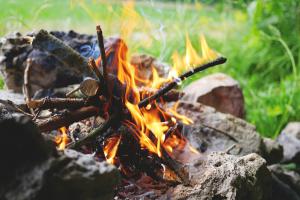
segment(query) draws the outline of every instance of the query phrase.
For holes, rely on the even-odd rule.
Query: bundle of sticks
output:
[[[65,148],[79,149],[83,146],[92,143],[97,140],[104,141],[115,133],[115,131],[109,131],[110,128],[124,132],[131,132],[130,128],[124,127],[122,122],[126,120],[131,120],[132,116],[122,101],[122,95],[124,95],[124,85],[117,78],[116,74],[110,73],[107,64],[107,52],[105,51],[103,35],[100,26],[96,26],[99,47],[101,54],[100,63],[97,64],[93,58],[86,59],[70,47],[44,30],[42,30],[33,38],[32,43],[33,48],[48,52],[64,63],[68,67],[69,67],[75,72],[81,74],[86,77],[93,77],[84,80],[77,89],[67,94],[65,98],[53,98],[31,99],[30,76],[31,61],[29,59],[24,75],[24,93],[26,97],[26,105],[17,105],[18,110],[31,117],[33,121],[37,124],[41,132],[46,132],[59,129],[61,127],[70,125],[73,123],[95,116],[100,116],[106,120],[100,126],[95,128],[88,134],[76,141],[71,141]],[[154,91],[149,91],[143,99],[135,104],[141,109],[158,101],[177,101],[181,94],[175,89],[178,85],[178,83],[193,75],[206,69],[226,62],[226,58],[222,57],[218,57],[213,61],[197,66],[165,84],[160,88]],[[157,162],[162,162],[172,170],[184,184],[189,184],[188,175],[183,169],[182,165],[171,157],[166,150],[162,147],[162,157],[154,156]],[[63,110],[65,111],[60,113],[54,112],[47,116],[40,116],[41,111],[50,109]],[[173,133],[175,129],[178,129],[178,123],[174,123],[165,134],[167,136]],[[77,90],[81,90],[86,95],[83,97],[70,97]],[[90,69],[91,74],[86,74],[87,68]],[[132,137],[127,134],[123,137]]]

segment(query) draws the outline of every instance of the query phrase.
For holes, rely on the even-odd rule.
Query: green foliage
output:
[[[138,1],[135,7],[141,19],[148,22],[137,24],[134,30],[134,34],[127,41],[129,48],[132,52],[140,52],[149,53],[171,64],[172,51],[176,50],[180,53],[185,53],[185,34],[188,33],[193,44],[199,50],[199,37],[202,33],[206,36],[209,45],[227,57],[228,61],[226,65],[208,71],[202,74],[198,74],[185,82],[187,84],[204,75],[216,72],[224,72],[229,74],[239,81],[244,92],[246,102],[247,120],[256,125],[258,129],[264,136],[275,137],[288,121],[300,119],[300,84],[299,80],[300,54],[300,0],[258,0],[254,1],[246,0],[189,0],[179,1],[155,1]],[[15,31],[30,31],[42,28],[48,29],[65,30],[73,29],[80,32],[95,33],[95,24],[100,23],[103,27],[105,35],[120,34],[121,24],[125,19],[122,15],[122,1],[83,1],[79,0],[65,1],[56,0],[48,1],[35,1],[31,0],[17,1],[0,0],[1,9],[0,16],[0,35]],[[138,19],[129,19],[128,22]]]
[[[0,76],[0,89],[3,89],[4,86],[3,79],[2,80]]]

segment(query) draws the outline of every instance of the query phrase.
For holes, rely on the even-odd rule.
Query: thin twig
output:
[[[98,79],[101,84],[102,87],[105,86],[106,82],[105,84],[105,80],[99,69],[96,64],[95,60],[93,58],[89,58],[88,65],[89,63],[89,67],[93,73],[97,76]]]
[[[151,96],[146,98],[139,102],[138,106],[141,108],[147,106],[148,104],[162,96],[175,87],[183,81],[190,76],[191,76],[196,73],[204,70],[211,67],[222,64],[226,62],[226,58],[222,57],[220,57],[215,60],[205,64],[199,66],[191,70],[186,72],[177,78],[172,81],[162,88],[157,91],[156,93]]]
[[[24,71],[24,80],[23,89],[23,93],[25,97],[25,101],[32,115],[35,115],[35,113],[33,109],[28,106],[31,100],[31,91],[30,78],[32,65],[32,61],[31,59],[27,59],[27,62],[26,67]]]
[[[105,89],[110,98],[111,95],[108,89],[108,82],[107,65],[106,54],[104,46],[104,40],[102,30],[100,26],[101,25],[97,25],[96,27],[98,42],[99,47],[101,55],[101,59],[102,63],[103,74],[105,85]]]
[[[226,132],[214,127],[212,127],[208,125],[203,123],[199,123],[199,125],[205,128],[208,128],[213,130],[226,136],[235,142],[238,143],[238,140],[231,135],[230,135]]]
[[[35,115],[32,120],[34,121],[38,118],[41,111],[42,111],[44,104],[45,106],[46,100],[49,98],[44,98],[43,101],[42,105],[38,107],[38,109]]]
[[[178,127],[178,123],[175,123],[175,125],[169,128],[165,134],[165,140],[167,140],[167,139]]]
[[[225,150],[224,152],[228,154],[230,151],[236,147],[236,144],[234,144],[232,145]]]

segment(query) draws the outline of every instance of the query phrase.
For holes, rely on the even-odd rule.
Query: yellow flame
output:
[[[175,117],[181,121],[185,124],[188,125],[194,123],[192,122],[194,121],[189,118],[185,116],[178,113],[177,110],[179,103],[180,102],[177,102],[170,108],[166,110],[175,116],[173,117]]]
[[[69,139],[67,133],[67,129],[66,127],[62,127],[58,130],[60,131],[61,135],[55,137],[55,141],[58,146],[58,148],[57,146],[58,150],[64,150],[66,145],[69,141]]]
[[[190,124],[194,122],[187,117],[182,115],[177,112],[177,108],[178,104],[174,104],[172,108],[167,109],[167,112],[156,102],[151,103],[144,108],[139,109],[138,104],[145,96],[149,95],[146,91],[140,90],[137,83],[143,83],[144,87],[153,90],[154,92],[162,86],[175,78],[184,71],[189,70],[194,66],[202,64],[218,57],[218,54],[209,48],[205,39],[202,35],[199,40],[202,51],[202,55],[199,55],[193,46],[189,37],[186,33],[186,48],[185,55],[181,56],[177,51],[172,55],[173,63],[173,67],[167,78],[160,77],[156,69],[152,67],[152,75],[150,80],[144,80],[137,75],[135,68],[127,60],[128,49],[125,42],[121,41],[118,45],[114,62],[117,67],[117,76],[119,81],[126,86],[125,94],[122,100],[130,113],[133,121],[127,121],[123,123],[127,126],[134,127],[133,130],[135,136],[139,141],[142,147],[147,149],[151,152],[161,156],[161,150],[162,146],[169,152],[173,152],[173,148],[182,148],[189,143],[184,139],[173,135],[171,137],[165,138],[165,134],[170,128],[166,122],[168,121],[174,124],[179,120],[186,124]],[[124,16],[124,21],[121,27],[121,34],[123,38],[127,39],[132,35],[135,28],[137,27],[141,20],[139,15],[134,9],[134,5],[133,1],[129,1],[124,4],[122,15]],[[114,142],[113,145],[107,145],[105,150],[107,159],[111,163],[116,153],[112,153],[113,156],[107,157],[112,152],[116,152],[118,147],[119,142]],[[188,148],[192,153],[197,151],[192,148]]]
[[[115,164],[115,156],[116,156],[119,144],[120,144],[121,138],[122,137],[118,136],[116,137],[112,137],[106,140],[106,144],[103,149],[104,155],[105,157],[107,162],[111,164]]]
[[[169,74],[168,78],[177,77],[181,73],[188,70],[191,70],[194,66],[199,65],[206,63],[215,59],[219,56],[219,54],[211,49],[209,47],[203,35],[200,36],[199,42],[201,47],[202,55],[202,56],[199,55],[196,50],[193,46],[191,42],[188,34],[186,34],[186,51],[184,56],[180,56],[178,52],[176,50],[172,55],[173,67]]]

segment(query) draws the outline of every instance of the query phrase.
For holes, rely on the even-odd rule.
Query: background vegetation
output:
[[[172,53],[175,49],[183,54],[185,50],[185,33],[189,34],[194,45],[199,51],[199,35],[204,33],[210,46],[227,57],[228,61],[226,65],[205,73],[210,73],[218,71],[228,73],[239,81],[244,92],[246,102],[247,120],[256,125],[259,132],[265,136],[275,137],[289,120],[300,120],[300,85],[299,81],[300,61],[300,1],[296,0],[254,0],[240,1],[236,0],[170,1],[137,1],[134,5],[127,2],[103,0],[93,1],[75,0],[65,1],[57,0],[47,1],[25,0],[0,0],[1,9],[0,16],[0,37],[14,31],[28,32],[42,28],[49,30],[68,30],[72,29],[84,33],[94,33],[95,24],[101,24],[106,35],[116,35],[122,32],[132,52],[147,53],[151,54],[166,62],[170,62]],[[188,81],[190,82],[205,74],[201,74]],[[131,11],[130,6],[136,11]],[[128,31],[133,28],[132,32]]]

